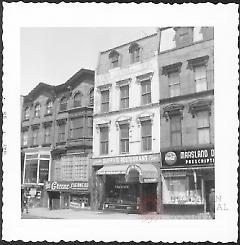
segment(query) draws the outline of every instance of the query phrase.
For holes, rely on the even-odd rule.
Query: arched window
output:
[[[132,43],[129,48],[130,57],[131,63],[139,62],[140,60],[140,46],[136,43]]]
[[[40,111],[41,107],[39,103],[37,103],[35,107],[35,117],[40,117]]]
[[[109,54],[109,58],[111,62],[111,68],[114,68],[119,66],[119,54],[116,50],[112,50]]]
[[[52,112],[52,108],[53,104],[52,100],[48,100],[46,104],[46,114],[51,114]]]
[[[30,115],[30,111],[29,107],[26,107],[24,113],[24,118],[25,120],[29,120]]]
[[[75,94],[74,97],[74,107],[80,107],[81,105],[81,98],[82,96],[80,92],[79,92]]]
[[[91,89],[91,90],[89,94],[89,105],[92,106],[94,105],[94,89]]]
[[[67,98],[66,97],[62,97],[62,99],[60,101],[60,111],[63,111],[67,109]]]

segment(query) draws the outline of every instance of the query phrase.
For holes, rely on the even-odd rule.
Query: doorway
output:
[[[142,201],[141,199],[142,208],[143,212],[152,212],[156,211],[157,207],[157,184],[155,183],[148,184],[150,183],[146,184],[142,184]]]
[[[209,202],[209,196],[211,189],[211,188],[215,188],[215,184],[214,180],[205,180],[205,190],[206,206],[206,211],[209,212],[209,205],[210,207]]]

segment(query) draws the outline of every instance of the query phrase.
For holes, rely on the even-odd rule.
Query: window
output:
[[[62,124],[58,125],[58,142],[64,142],[65,140],[65,124]]]
[[[112,68],[114,68],[118,67],[118,56],[114,56],[111,61],[112,65]]]
[[[93,135],[93,121],[92,117],[88,117],[88,123],[87,121],[88,125],[88,137],[92,137]]]
[[[37,103],[35,107],[35,117],[40,117],[40,111],[41,107],[39,103]]]
[[[142,103],[143,105],[151,103],[151,81],[149,80],[145,80],[147,81],[143,81],[141,84],[142,88]]]
[[[172,97],[179,96],[180,94],[180,83],[179,72],[172,72],[168,74],[169,86],[169,92],[170,97]]]
[[[80,93],[76,93],[74,97],[74,107],[80,107],[81,105],[81,94]]]
[[[89,105],[92,106],[94,105],[94,90],[92,89],[89,94]]]
[[[49,144],[50,142],[50,137],[51,127],[49,126],[47,127],[45,127],[44,134],[44,142],[45,144]]]
[[[67,109],[67,98],[65,97],[63,97],[60,102],[60,111],[68,110]]]
[[[202,112],[198,112],[197,115],[197,121],[198,139],[198,143],[201,144],[209,144],[210,142],[210,128],[209,117],[209,113],[208,111],[204,111]]]
[[[124,125],[120,125],[120,153],[129,153],[129,125],[127,124],[122,124]]]
[[[123,86],[121,86],[120,89],[120,95],[121,99],[120,97],[121,103],[120,101],[121,105],[121,109],[129,108],[129,86],[127,85]]]
[[[100,130],[100,153],[101,155],[108,154],[108,147],[109,135],[109,131],[108,127],[101,127]]]
[[[206,90],[207,90],[207,85],[206,70],[206,66],[202,65],[204,66],[198,66],[194,67],[194,71],[196,87],[196,92],[200,92]]]
[[[85,135],[83,134],[84,126],[84,119],[82,116],[81,118],[77,118],[71,119],[70,137],[72,139],[76,139],[81,138]]]
[[[34,129],[32,133],[32,144],[33,146],[38,145],[38,129]]]
[[[112,50],[109,54],[109,58],[111,62],[111,68],[115,68],[119,66],[119,54],[116,50]]]
[[[46,105],[46,114],[51,114],[52,113],[52,109],[53,103],[51,100],[49,100]]]
[[[22,141],[23,146],[27,146],[28,144],[28,133],[29,132],[25,131],[23,133],[23,143]]]
[[[25,165],[25,170],[24,183],[37,183],[37,175],[38,163],[38,159],[32,159],[30,160],[26,160]]]
[[[170,132],[171,138],[171,145],[174,146],[180,146],[182,143],[181,126],[181,117],[180,115],[178,116],[172,116],[170,120],[170,126],[171,134]]]
[[[141,127],[142,143],[142,151],[151,151],[152,149],[152,125],[150,120],[146,121],[141,122]]]
[[[199,25],[198,27],[194,27],[193,34],[193,40],[194,42],[203,40],[203,36],[202,29]]]
[[[101,91],[101,111],[104,112],[108,112],[109,110],[109,90],[103,90],[105,91]]]
[[[24,113],[24,118],[25,120],[29,120],[30,115],[30,111],[29,107],[26,107]]]
[[[41,158],[39,165],[39,183],[45,183],[43,182],[48,181],[49,169],[49,160],[42,160]]]
[[[140,48],[138,44],[136,43],[132,43],[129,48],[130,57],[131,61],[131,63],[139,62],[140,60]]]

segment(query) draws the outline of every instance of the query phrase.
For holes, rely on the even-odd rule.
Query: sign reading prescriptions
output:
[[[172,167],[179,166],[190,167],[194,166],[199,165],[201,166],[214,164],[214,148],[210,147],[209,148],[205,148],[192,150],[182,150],[176,151],[162,152],[162,166],[165,167]]]
[[[160,154],[146,154],[144,155],[125,156],[113,157],[112,157],[92,159],[92,164],[95,165],[115,164],[130,163],[137,163],[156,162],[160,162]]]
[[[52,191],[57,190],[55,191],[73,190],[84,191],[88,190],[88,182],[59,182],[53,181],[55,182],[46,182],[45,187],[46,190],[50,190]]]

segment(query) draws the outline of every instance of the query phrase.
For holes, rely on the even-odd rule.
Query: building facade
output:
[[[100,53],[95,77],[93,129],[94,140],[93,141],[93,154],[92,161],[93,179],[92,196],[94,209],[113,210],[117,210],[133,212],[155,211],[159,210],[160,192],[160,135],[159,90],[158,43],[159,34],[155,34]]]
[[[182,27],[180,28],[169,28],[161,29],[160,34],[161,38],[160,45],[159,61],[160,85],[160,112],[161,118],[160,122],[161,134],[160,142],[162,162],[161,170],[162,176],[162,207],[164,212],[187,211],[199,212],[208,211],[209,207],[208,198],[211,188],[215,187],[214,176],[214,49],[213,28],[209,27]]]
[[[88,171],[89,154],[92,150],[92,117],[93,105],[92,107],[93,95],[94,72],[90,70],[82,69],[65,83],[57,86],[53,86],[42,83],[38,84],[28,95],[24,97],[22,105],[22,118],[21,127],[22,131],[21,154],[23,168],[22,183],[22,188],[28,195],[33,206],[43,206],[51,208],[59,208],[63,206],[60,202],[60,192],[57,187],[63,184],[76,186],[65,192],[82,193],[80,192],[88,193],[88,182],[89,178]],[[84,181],[76,178],[70,180],[63,174],[57,174],[59,164],[69,174],[75,175],[75,168],[81,168],[81,173],[84,173]],[[70,161],[68,160],[62,163],[63,154],[66,159],[69,153],[74,153],[75,157]],[[74,120],[79,117],[85,119],[82,119],[81,129]],[[85,131],[89,129],[86,134],[80,136],[80,130]],[[53,196],[58,200],[53,202]],[[53,188],[51,186],[58,186]]]

